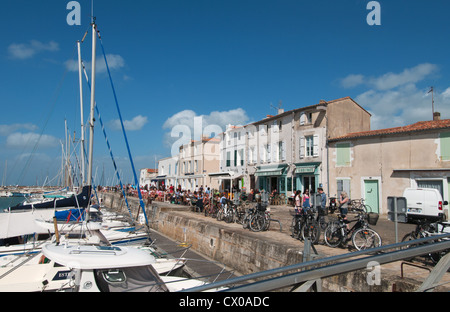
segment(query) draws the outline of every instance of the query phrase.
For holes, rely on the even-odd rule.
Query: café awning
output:
[[[259,177],[276,176],[281,176],[285,174],[285,171],[287,167],[287,165],[278,165],[274,166],[270,166],[262,167],[257,168],[257,171],[255,172],[255,176]]]
[[[321,163],[308,163],[304,164],[295,164],[296,168],[296,174],[314,174],[317,168],[320,164]]]

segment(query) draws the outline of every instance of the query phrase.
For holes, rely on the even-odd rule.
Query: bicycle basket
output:
[[[260,211],[264,211],[262,212],[266,211],[267,207],[267,205],[259,203],[257,205],[257,210]]]
[[[374,213],[370,212],[369,214],[368,212],[368,223],[371,225],[375,226],[377,223],[379,218],[379,214],[378,213]]]

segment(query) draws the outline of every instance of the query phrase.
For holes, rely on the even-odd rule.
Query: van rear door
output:
[[[407,200],[407,213],[416,215],[416,214],[420,215],[423,213],[424,203],[424,195],[421,189],[408,189],[404,191],[404,196]]]
[[[439,210],[439,202],[442,201],[438,195],[438,191],[433,189],[423,189],[423,208],[422,213],[427,216],[438,216],[438,214],[443,212]]]

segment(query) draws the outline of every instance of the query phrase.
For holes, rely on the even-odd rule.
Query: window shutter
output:
[[[319,157],[319,135],[315,134],[313,140],[313,156],[315,157]]]
[[[260,163],[263,163],[265,160],[265,149],[264,145],[261,145],[260,148]]]
[[[274,162],[275,162],[279,161],[278,156],[278,145],[277,143],[273,143],[273,150],[272,152],[273,156],[272,158]]]
[[[299,151],[300,159],[303,159],[305,156],[305,137],[301,137],[300,140],[300,149]]]
[[[268,147],[266,147],[267,149],[267,155],[266,153],[267,157],[267,162],[271,162],[271,148],[270,144],[265,145]]]
[[[286,143],[284,140],[282,143],[282,159],[283,161],[286,160]]]
[[[304,113],[302,113],[300,117],[300,125],[304,125],[306,122],[306,114]]]

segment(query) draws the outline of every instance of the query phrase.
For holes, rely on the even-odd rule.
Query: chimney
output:
[[[284,113],[284,109],[283,108],[279,108],[278,111],[278,115]]]
[[[433,115],[433,121],[437,121],[441,120],[441,114],[439,112],[435,112]]]

